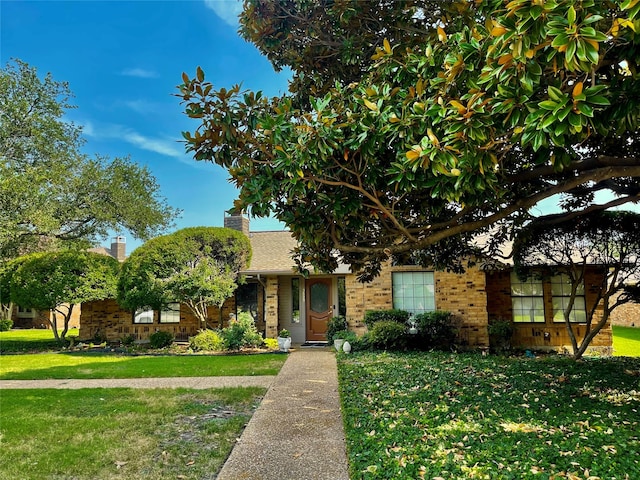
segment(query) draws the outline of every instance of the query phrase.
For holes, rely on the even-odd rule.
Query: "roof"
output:
[[[98,247],[91,248],[87,250],[89,252],[101,254],[101,255],[112,256],[111,251],[108,247],[100,246]]]
[[[252,249],[252,258],[249,268],[241,273],[247,274],[256,273],[274,273],[291,274],[296,266],[292,258],[292,251],[298,244],[290,231],[273,231],[251,232],[249,236]]]

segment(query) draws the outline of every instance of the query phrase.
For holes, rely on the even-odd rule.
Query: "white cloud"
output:
[[[94,138],[98,140],[121,140],[139,149],[152,152],[175,159],[185,164],[195,168],[210,168],[205,162],[197,162],[185,152],[183,144],[176,139],[168,137],[161,138],[157,137],[151,137],[143,135],[130,128],[116,124],[105,124],[95,125],[89,121],[82,122],[83,132],[86,136]]]
[[[141,68],[131,68],[125,69],[119,73],[124,76],[129,76],[141,78],[156,78],[159,76],[157,72]]]
[[[242,10],[242,4],[241,0],[204,0],[207,7],[215,12],[218,17],[231,26],[236,27],[238,26],[238,16]]]

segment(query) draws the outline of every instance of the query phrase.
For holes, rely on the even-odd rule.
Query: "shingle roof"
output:
[[[265,231],[261,232],[251,232],[249,236],[253,252],[250,267],[242,273],[291,273],[295,266],[292,256],[292,250],[297,246],[297,242],[293,237],[290,231]]]

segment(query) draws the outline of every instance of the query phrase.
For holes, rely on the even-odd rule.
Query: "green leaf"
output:
[[[545,130],[550,126],[556,121],[556,119],[553,115],[549,115],[539,124],[538,129],[541,130]]]
[[[558,103],[554,101],[550,100],[546,100],[541,102],[537,105],[546,110],[552,111],[553,110],[558,106]]]
[[[567,45],[570,41],[568,36],[566,33],[562,33],[554,38],[551,45],[552,47],[556,48]]]
[[[587,101],[592,104],[594,105],[607,106],[611,104],[609,100],[605,97],[596,95],[592,96],[588,96]]]
[[[548,92],[549,96],[552,100],[559,101],[563,100],[565,97],[564,93],[559,89],[553,86],[549,86],[548,88]]]
[[[593,111],[592,107],[587,104],[583,103],[579,104],[578,109],[581,113],[582,114],[588,117],[593,117]]]

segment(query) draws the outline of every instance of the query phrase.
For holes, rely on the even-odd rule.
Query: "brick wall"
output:
[[[488,346],[487,313],[485,286],[485,274],[477,269],[471,268],[461,275],[443,272],[434,272],[435,286],[435,300],[437,309],[451,311],[460,331],[459,341],[463,344],[471,346]],[[366,331],[363,321],[365,312],[369,310],[381,310],[393,308],[392,278],[392,272],[415,271],[427,271],[414,266],[391,267],[388,263],[383,269],[380,275],[370,283],[363,284],[358,282],[355,275],[346,275],[346,301],[347,319],[350,329],[360,334]]]
[[[106,338],[109,342],[114,342],[131,335],[139,342],[148,341],[150,335],[157,331],[167,331],[172,333],[176,339],[187,340],[189,336],[197,334],[201,327],[200,322],[184,304],[180,307],[180,323],[158,323],[158,312],[154,312],[154,324],[134,324],[132,313],[121,308],[115,300],[102,300],[84,303],[81,310],[79,340],[83,341],[92,340],[97,337]],[[235,302],[233,298],[226,301],[222,309],[222,318],[224,326],[228,324],[230,314],[235,312]],[[207,314],[212,321],[211,327],[219,326],[220,310],[216,307],[210,307]]]
[[[543,350],[571,351],[571,342],[564,322],[553,322],[553,307],[551,293],[549,284],[544,284],[545,294],[545,323],[514,323],[515,331],[511,341],[512,346],[523,348],[529,348]],[[489,318],[513,320],[511,293],[510,270],[487,272],[487,309]],[[585,275],[585,300],[588,309],[594,303],[600,283],[601,275],[596,269],[588,271]],[[592,350],[607,354],[611,353],[612,337],[611,324],[608,322],[593,340],[591,344]],[[585,324],[573,324],[574,335],[580,340],[584,337],[586,330]],[[596,323],[602,316],[602,305],[598,305],[592,322]]]
[[[611,321],[612,325],[635,327],[640,327],[640,303],[626,303],[614,309],[611,313]]]

